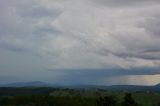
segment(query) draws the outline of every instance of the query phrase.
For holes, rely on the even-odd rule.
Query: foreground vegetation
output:
[[[118,92],[114,92],[98,89],[91,89],[87,90],[83,89],[63,89],[45,88],[0,88],[0,106],[160,106],[160,93],[156,92],[122,92],[124,91]]]

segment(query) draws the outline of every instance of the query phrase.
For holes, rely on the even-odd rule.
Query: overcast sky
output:
[[[100,85],[121,84],[134,84],[153,85],[160,82],[160,10],[160,0],[0,0],[0,83],[5,83],[27,81],[42,81],[60,84],[96,84]]]

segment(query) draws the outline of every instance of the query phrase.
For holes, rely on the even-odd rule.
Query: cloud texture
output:
[[[27,68],[27,63],[34,64],[38,64],[27,70],[36,73],[43,69],[46,70],[55,70],[59,69],[68,70],[79,70],[83,73],[82,69],[88,69],[93,70],[97,69],[96,73],[99,73],[98,69],[115,70],[132,70],[135,76],[134,72],[137,73],[134,69],[144,69],[148,68],[153,70],[152,74],[156,74],[159,73],[160,59],[160,20],[160,1],[158,0],[88,0],[18,0],[0,0],[0,54],[2,58],[0,61],[1,64],[7,64],[7,66],[3,66],[0,70],[2,70],[2,74],[7,75],[12,69],[7,67],[14,63],[6,63],[3,61],[22,61],[19,56],[25,60],[27,59],[31,60],[27,62],[17,62],[18,65],[22,65],[24,67],[19,69],[11,67],[14,72],[18,73],[22,70]],[[141,73],[143,76],[143,71]],[[10,56],[10,58],[6,57]]]

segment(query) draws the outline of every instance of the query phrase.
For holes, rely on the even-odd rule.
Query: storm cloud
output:
[[[159,75],[160,61],[160,19],[160,1],[158,0],[86,0],[13,0],[0,0],[0,63],[2,67],[0,67],[1,76],[23,76],[23,73],[28,73],[32,74],[33,80],[40,79],[44,74],[43,80],[48,80],[54,79],[55,81],[59,80],[63,80],[66,74],[73,79],[77,77],[82,77],[81,74],[68,74],[72,72],[66,70],[74,70],[74,71],[88,76],[93,82],[101,78],[88,73],[83,69],[96,73],[103,73],[108,77],[120,75]],[[44,73],[38,75],[36,73]],[[46,77],[50,75],[50,79]],[[54,71],[47,71],[49,70],[56,70]],[[101,77],[104,74],[100,74]],[[103,71],[99,70],[103,69]],[[65,70],[67,71],[60,71]],[[17,73],[13,74],[10,73]]]

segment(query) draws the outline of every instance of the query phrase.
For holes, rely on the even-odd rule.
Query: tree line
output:
[[[79,95],[70,97],[71,96],[66,96],[62,97],[49,95],[25,95],[11,96],[1,97],[0,101],[0,105],[3,106],[8,106],[6,105],[15,106],[19,106],[23,105],[30,106],[143,106],[139,104],[134,100],[134,99],[130,93],[126,93],[122,101],[118,100],[116,96],[107,96],[101,97],[86,98]]]

